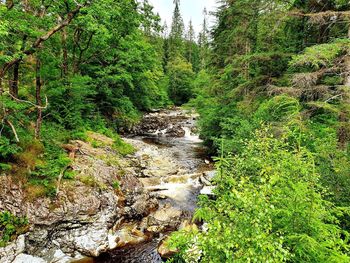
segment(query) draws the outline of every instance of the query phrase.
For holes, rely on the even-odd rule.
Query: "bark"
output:
[[[20,142],[17,132],[14,126],[11,121],[10,121],[6,119],[7,124],[9,125],[14,134],[16,142]]]
[[[41,65],[39,58],[37,58],[36,65],[36,104],[40,107],[37,107],[37,117],[35,129],[35,137],[36,139],[40,139],[41,128],[42,120],[42,107],[41,90],[41,86],[42,86],[40,73]]]
[[[10,89],[9,91],[12,96],[16,98],[18,98],[18,90],[19,72],[20,62],[18,62],[14,65],[13,70],[13,78],[10,84]]]
[[[10,95],[15,98],[18,98],[19,86],[19,73],[20,65],[22,58],[21,56],[21,60],[15,63],[13,67],[13,78],[11,82],[10,80],[9,91]],[[24,35],[23,38],[22,42],[21,51],[22,53],[25,49],[26,42],[27,38],[27,35]]]
[[[12,0],[6,0],[6,5],[8,10],[12,9],[14,6],[14,1]]]
[[[346,55],[345,62],[345,66],[346,74],[347,74],[346,76],[345,85],[350,87],[350,48],[348,48],[347,57]],[[349,40],[350,38],[350,24],[349,22],[348,35]]]
[[[67,33],[66,28],[63,28],[62,31],[62,39],[61,37],[62,45],[62,75],[65,79],[67,77],[68,73],[68,59],[67,42]]]
[[[79,29],[75,32],[74,41],[75,42],[73,56],[74,54],[73,65],[73,71],[74,73],[78,73],[80,66],[80,65],[82,62],[84,52],[89,48],[94,35],[94,33],[92,33],[90,34],[87,42],[85,47],[81,47],[83,46],[80,44],[81,37],[83,33],[84,32],[80,29]],[[76,58],[76,49],[77,47],[79,51],[78,58]]]

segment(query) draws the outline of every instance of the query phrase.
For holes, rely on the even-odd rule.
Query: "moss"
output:
[[[116,138],[113,145],[113,149],[117,151],[117,152],[123,156],[124,156],[135,153],[136,150],[132,145],[125,142],[120,138]]]
[[[90,175],[81,175],[80,177],[79,175],[79,180],[84,184],[87,186],[94,188],[97,188],[102,191],[107,189],[108,188],[106,184],[98,180],[94,177]]]
[[[42,198],[50,196],[54,196],[56,188],[55,185],[51,184],[45,185],[46,184],[41,184],[34,180],[30,180],[25,186],[25,191],[27,192],[27,196],[26,197],[29,202],[32,202],[40,198]]]
[[[120,182],[116,180],[115,180],[112,185],[112,186],[115,190],[119,190],[120,188]]]

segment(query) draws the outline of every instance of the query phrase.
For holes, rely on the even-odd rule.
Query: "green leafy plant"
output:
[[[0,212],[0,247],[5,246],[9,242],[13,240],[19,235],[27,231],[28,226],[28,222],[27,218],[23,217],[17,217],[13,215],[9,212],[7,211],[3,211],[5,212]]]
[[[219,172],[215,180],[216,184],[214,201],[203,195],[200,200],[200,207],[196,212],[195,218],[206,223],[205,229],[197,235],[176,234],[172,241],[172,247],[182,249],[182,255],[191,253],[188,248],[192,246],[197,247],[201,254],[201,262],[338,262],[348,262],[350,258],[347,254],[348,245],[342,236],[348,236],[348,232],[342,230],[338,224],[337,216],[343,213],[332,204],[324,199],[322,187],[319,182],[320,177],[315,168],[315,161],[311,153],[304,148],[295,149],[285,141],[271,137],[268,131],[264,129],[256,134],[255,139],[248,142],[242,153],[230,158],[220,158],[217,165]]]

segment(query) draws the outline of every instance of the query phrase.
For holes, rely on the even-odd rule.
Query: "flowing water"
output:
[[[212,169],[207,159],[206,152],[198,136],[192,131],[195,131],[196,116],[179,109],[147,114],[144,118],[143,124],[136,133],[136,135],[130,137],[126,140],[135,145],[139,150],[137,154],[140,158],[146,156],[150,159],[144,172],[148,174],[141,180],[147,189],[154,192],[163,197],[160,201],[161,204],[168,204],[187,213],[187,218],[191,217],[195,209],[198,195],[202,187],[199,178],[204,172]],[[139,263],[158,263],[163,261],[156,250],[161,238],[156,238],[148,242],[131,247],[127,247],[104,254],[98,258],[93,260],[93,262]]]

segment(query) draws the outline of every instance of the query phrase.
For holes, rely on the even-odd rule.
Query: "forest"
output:
[[[98,132],[114,139],[113,149],[122,156],[130,155],[136,150],[119,136],[126,134],[141,120],[143,113],[178,106],[194,109],[199,114],[198,131],[214,161],[217,173],[213,180],[215,198],[201,194],[193,220],[202,226],[186,228],[172,234],[166,244],[177,253],[167,262],[296,262],[331,263],[350,262],[350,2],[346,0],[217,0],[215,12],[203,11],[202,30],[196,33],[192,22],[185,26],[180,9],[182,2],[174,0],[172,24],[164,24],[148,0],[0,0],[0,177],[6,174],[22,182],[26,191],[35,191],[35,198],[43,197],[55,198],[57,180],[74,180],[74,174],[66,169],[72,162],[63,146],[73,140],[86,140],[88,131]],[[14,215],[0,209],[0,246],[5,246],[29,224],[24,214]],[[215,20],[212,26],[209,22],[210,17]]]

